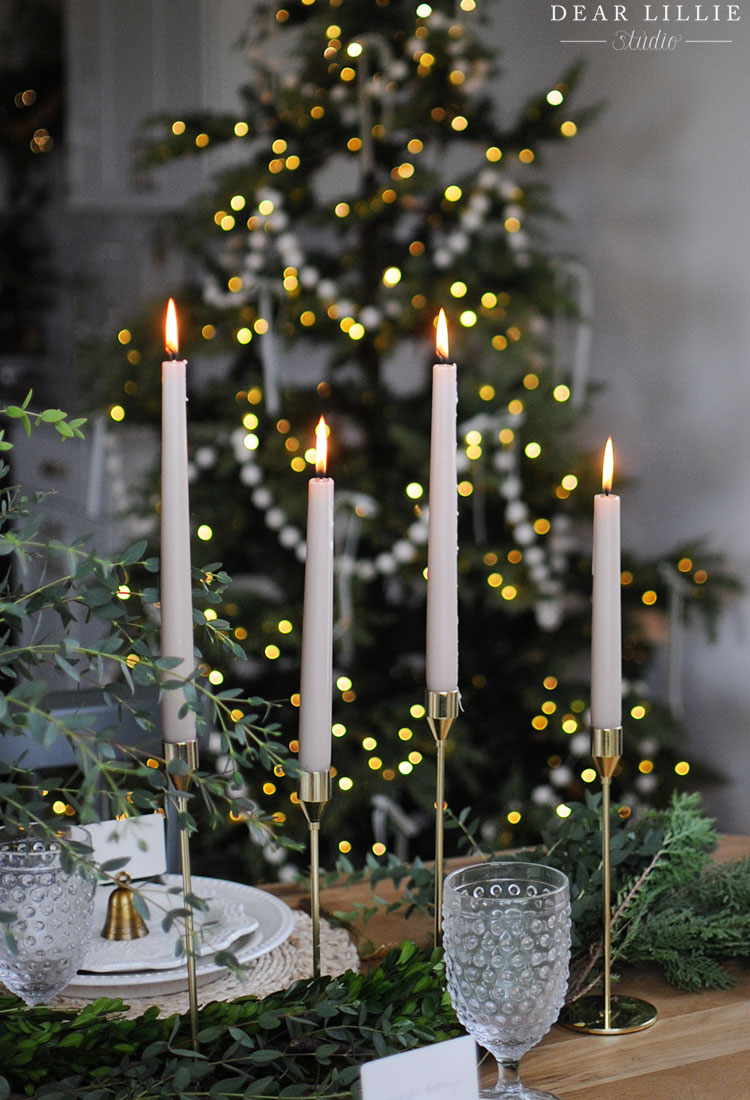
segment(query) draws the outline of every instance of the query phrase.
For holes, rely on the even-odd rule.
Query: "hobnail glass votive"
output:
[[[14,832],[0,827],[0,909],[6,915],[0,933],[0,982],[30,1005],[46,1003],[65,988],[83,961],[92,935],[96,876],[91,863],[91,845],[89,833],[79,826],[64,826],[50,834],[37,829]]]

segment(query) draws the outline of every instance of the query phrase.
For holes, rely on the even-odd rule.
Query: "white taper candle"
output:
[[[180,658],[172,674],[182,678],[189,677],[195,667],[193,636],[188,477],[187,468],[186,361],[176,359],[179,348],[175,304],[170,298],[167,313],[166,350],[173,357],[162,362],[161,536],[161,651],[163,656]],[[174,743],[196,739],[195,715],[191,710],[182,716],[178,713],[185,703],[184,690],[180,688],[163,691],[162,720],[163,740]]]
[[[595,728],[616,728],[622,725],[622,667],[620,545],[620,498],[611,492],[613,465],[612,440],[608,439],[605,451],[603,479],[603,492],[594,496],[593,549],[591,693],[591,725]]]
[[[333,579],[334,545],[334,480],[326,476],[327,457],[326,424],[321,416],[316,431],[316,466],[318,476],[310,479],[308,486],[307,534],[302,636],[299,733],[299,763],[304,770],[312,772],[328,770],[331,762],[332,696]]]
[[[458,595],[457,590],[458,510],[456,455],[457,377],[455,363],[440,362],[433,366],[429,499],[428,567],[426,625],[426,688],[431,691],[446,692],[458,689]],[[444,360],[449,353],[445,315],[442,309],[438,317],[437,334],[437,352]]]

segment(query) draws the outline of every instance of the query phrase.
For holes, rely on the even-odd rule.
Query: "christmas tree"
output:
[[[445,306],[459,375],[459,549],[461,714],[447,745],[447,798],[454,812],[471,805],[490,844],[511,845],[533,836],[553,805],[562,817],[595,779],[587,733],[591,498],[600,486],[603,439],[581,448],[579,427],[591,395],[571,356],[560,351],[560,332],[589,321],[576,313],[576,269],[545,249],[545,221],[553,215],[542,160],[548,145],[571,142],[591,111],[573,105],[577,70],[568,71],[522,108],[505,103],[492,56],[484,46],[478,1],[294,0],[284,7],[260,5],[244,43],[250,69],[241,115],[197,114],[151,120],[137,168],[142,174],[181,157],[208,156],[217,169],[210,190],[174,220],[197,274],[178,297],[189,373],[194,562],[219,561],[234,579],[222,610],[247,657],[233,663],[207,652],[201,671],[214,684],[236,684],[280,705],[279,717],[295,752],[307,478],[313,473],[315,424],[322,413],[330,427],[329,469],[336,482],[334,796],[326,814],[327,855],[387,851],[394,833],[412,837],[410,853],[431,854],[435,747],[424,717],[424,624],[430,385],[434,317]],[[678,619],[697,609],[711,620],[727,580],[704,548],[680,547],[660,561],[623,560],[626,749],[615,789],[626,813],[640,801],[663,803],[691,770],[681,753],[678,718],[646,685],[646,670],[665,637],[666,608]],[[107,394],[114,421],[158,420],[159,303],[150,303],[144,320],[117,334],[118,390]],[[253,798],[291,833],[305,833],[292,778],[279,774],[273,782],[243,777]]]

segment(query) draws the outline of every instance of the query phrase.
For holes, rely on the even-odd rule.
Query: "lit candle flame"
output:
[[[171,297],[168,302],[165,327],[165,345],[167,353],[173,357],[177,356],[179,349],[178,328],[176,310],[174,301]]]
[[[447,322],[444,310],[441,308],[438,315],[436,327],[436,350],[439,357],[447,362],[449,356],[449,346]]]
[[[612,438],[609,436],[605,448],[603,463],[603,467],[602,488],[605,493],[609,493],[612,488],[614,463]]]
[[[326,476],[327,466],[327,425],[322,415],[316,427],[316,471],[318,475],[322,477]]]

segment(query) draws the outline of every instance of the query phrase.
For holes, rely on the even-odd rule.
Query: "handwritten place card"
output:
[[[478,1100],[478,1079],[475,1042],[469,1035],[426,1047],[389,1056],[363,1064],[361,1068],[362,1100]]]
[[[89,823],[86,827],[90,833],[96,862],[103,863],[110,859],[127,858],[127,862],[122,869],[133,879],[147,878],[163,874],[166,870],[166,861],[164,819],[160,814],[143,814],[120,820],[108,820],[97,823]]]

